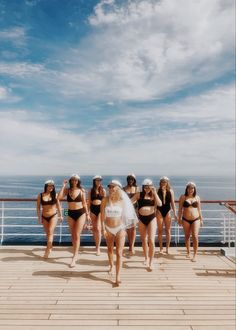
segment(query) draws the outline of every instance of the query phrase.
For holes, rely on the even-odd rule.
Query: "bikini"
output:
[[[134,193],[129,193],[124,190],[130,199],[136,194],[136,192]],[[138,205],[137,200],[133,205],[135,209],[139,206]]]
[[[186,208],[190,207],[197,208],[198,206],[198,202],[196,201],[192,202],[194,203],[189,203],[189,202],[185,200],[183,204],[183,207]],[[198,217],[192,220],[187,219],[184,217],[182,217],[182,220],[189,223],[190,225],[201,218],[200,217],[199,215]]]
[[[69,209],[68,210],[68,216],[74,220],[75,221],[77,221],[85,212],[86,214],[86,211],[84,207],[81,207],[83,208],[73,210]],[[68,191],[67,198],[67,202],[82,202],[82,200],[81,193],[79,193],[75,199],[72,198],[69,192]]]
[[[116,205],[112,206],[108,205],[105,208],[105,216],[111,218],[121,218],[122,214],[122,208],[120,206]],[[122,224],[115,227],[110,227],[105,224],[105,228],[112,234],[115,236],[122,230],[124,229],[124,225]]]
[[[98,216],[100,212],[100,203],[99,205],[95,205],[91,203],[90,206],[90,210],[94,215]],[[91,201],[98,200],[102,201],[102,200],[104,196],[99,194],[99,193],[97,194],[96,192],[92,191],[91,192]]]
[[[57,199],[56,198],[46,201],[43,199],[43,195],[41,192],[40,196],[41,194],[40,200],[41,198],[41,205],[45,206],[46,205],[55,205],[57,203]],[[44,216],[42,213],[42,219],[43,219],[48,222],[50,222],[51,219],[56,215],[57,215],[57,211],[56,213],[50,216]]]
[[[140,199],[138,201],[138,210],[145,206],[154,206],[155,204],[154,200],[149,199],[145,199],[142,195],[141,193],[140,195]],[[144,225],[148,226],[151,221],[155,218],[155,213],[153,213],[149,215],[143,215],[139,214],[139,218],[140,220]]]
[[[161,214],[164,219],[170,210],[171,208],[171,193],[170,191],[166,191],[165,202],[164,204],[164,195],[162,189],[159,189],[158,191],[158,195],[162,202],[162,206],[157,206],[157,208]]]

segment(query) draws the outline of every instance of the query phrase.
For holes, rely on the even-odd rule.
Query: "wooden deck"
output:
[[[83,247],[77,267],[70,270],[68,266],[71,256],[70,247],[55,247],[50,259],[46,261],[42,258],[44,247],[14,246],[1,246],[0,254],[0,329],[9,330],[36,330],[40,329],[61,330],[69,329],[102,330],[138,330],[142,329],[149,330],[221,330],[235,329],[235,264],[220,253],[220,248],[201,248],[198,261],[194,263],[185,258],[185,248],[172,248],[169,256],[155,254],[155,268],[154,272],[148,272],[142,263],[143,259],[141,248],[136,248],[136,255],[130,258],[124,257],[123,262],[122,283],[120,287],[113,287],[113,279],[107,273],[107,260],[106,249],[102,248],[102,253],[100,257],[95,256],[93,248]]]

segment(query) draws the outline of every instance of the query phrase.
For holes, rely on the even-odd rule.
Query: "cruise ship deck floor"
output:
[[[114,284],[115,277],[108,274],[108,266],[106,248],[102,247],[100,256],[96,256],[94,247],[82,247],[79,260],[75,268],[69,268],[71,257],[71,247],[55,247],[47,260],[42,259],[44,247],[34,246],[0,246],[0,330],[64,330],[68,329],[101,330],[203,330],[235,330],[235,264],[228,258],[220,253],[220,247],[200,247],[197,263],[187,259],[184,247],[170,249],[171,255],[155,253],[155,268],[151,273],[143,264],[142,248],[137,247],[135,256],[129,257],[126,249],[123,259],[122,282],[118,288]]]

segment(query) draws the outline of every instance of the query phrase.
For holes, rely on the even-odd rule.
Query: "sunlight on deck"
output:
[[[42,258],[44,247],[14,246],[0,246],[0,329],[8,330],[69,329],[83,329],[87,330],[98,329],[110,330],[114,329],[177,330],[231,330],[235,329],[235,264],[220,253],[220,248],[200,248],[198,260],[195,264],[186,258],[184,248],[171,248],[171,256],[156,254],[155,259],[155,270],[149,273],[142,263],[143,257],[141,248],[136,248],[136,255],[131,257],[125,256],[123,260],[122,283],[119,288],[113,285],[114,278],[110,277],[107,272],[108,266],[107,261],[106,248],[102,248],[101,256],[96,256],[93,247],[83,247],[76,268],[72,269],[68,267],[71,258],[70,247],[55,247],[50,257],[47,261]]]

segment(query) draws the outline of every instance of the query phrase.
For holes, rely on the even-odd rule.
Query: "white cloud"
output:
[[[1,128],[0,135],[1,144],[0,149],[1,156],[0,165],[2,173],[29,174],[64,174],[76,171],[82,174],[92,174],[98,172],[102,174],[125,174],[131,171],[141,174],[154,174],[165,173],[169,175],[180,174],[184,175],[211,174],[234,174],[234,114],[233,110],[234,98],[234,90],[232,85],[224,88],[219,87],[210,92],[183,100],[171,105],[160,105],[159,108],[143,110],[137,109],[124,115],[118,114],[111,118],[103,119],[85,133],[71,132],[50,121],[46,114],[38,112],[30,114],[25,110],[10,110],[0,113]]]
[[[163,97],[174,92],[190,86],[218,78],[231,71],[234,64],[234,50],[233,46],[234,36],[234,1],[214,0],[210,1],[200,0],[191,1],[187,0],[168,0],[158,1],[139,0],[124,2],[119,5],[114,1],[103,1],[96,6],[94,14],[89,20],[94,29],[93,33],[83,40],[78,47],[63,54],[64,71],[60,78],[57,82],[65,95],[73,97],[86,98],[111,101],[122,100],[148,100]]]
[[[6,42],[11,43],[18,47],[20,46],[24,46],[26,43],[26,30],[22,27],[14,27],[0,31],[0,41],[1,43]]]
[[[0,86],[0,102],[9,103],[15,103],[21,100],[22,99],[18,96],[13,94],[11,88],[7,88],[2,86]]]
[[[3,62],[0,62],[0,74],[4,75],[13,76],[23,77],[28,76],[32,76],[36,74],[43,73],[44,69],[44,66],[40,64],[32,64],[25,62],[14,62],[10,63],[1,61]]]

